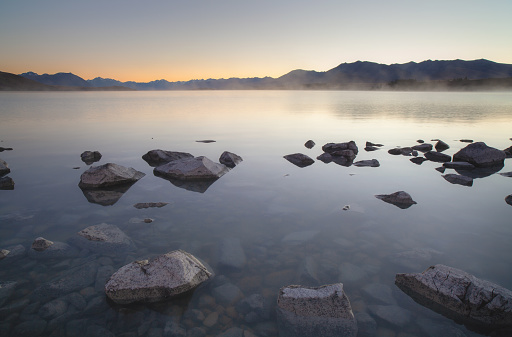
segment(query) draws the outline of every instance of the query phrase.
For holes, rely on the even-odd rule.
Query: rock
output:
[[[399,148],[396,148],[388,150],[388,153],[392,155],[397,155],[412,156],[413,149],[410,147],[406,147],[402,148],[398,147]]]
[[[343,290],[343,284],[339,283],[312,288],[293,285],[280,289],[277,304],[277,322],[280,337],[339,336],[353,337],[357,336],[357,323],[353,313],[349,300]]]
[[[379,167],[380,165],[379,161],[376,159],[372,159],[370,160],[364,160],[353,163],[354,166],[363,167]]]
[[[88,262],[88,263],[68,270],[59,276],[45,283],[44,283],[33,291],[32,296],[33,300],[43,302],[60,297],[73,292],[79,291],[94,283],[98,265],[94,262]]]
[[[498,173],[501,175],[505,177],[512,177],[512,171],[510,172]]]
[[[239,156],[233,153],[226,151],[224,151],[221,155],[219,159],[219,162],[230,168],[233,168],[241,162],[243,161],[242,157]]]
[[[512,158],[512,146],[510,147],[509,147],[503,150],[505,152],[506,156],[506,158]]]
[[[435,145],[435,147],[436,151],[441,152],[446,150],[450,148],[449,145],[444,142],[440,140],[439,139]]]
[[[52,242],[52,244],[47,248],[43,250],[37,250],[32,247],[34,249],[28,250],[28,256],[31,258],[40,260],[43,259],[66,258],[71,258],[75,257],[79,255],[79,251],[75,248],[63,242]]]
[[[316,158],[316,159],[321,161],[325,163],[329,163],[333,160],[332,156],[328,153],[324,153],[320,155]]]
[[[153,208],[153,207],[160,208],[167,205],[169,203],[163,202],[150,202],[146,203],[138,203],[132,206],[138,209]]]
[[[77,233],[78,235],[70,239],[72,243],[82,248],[87,249],[95,253],[118,254],[126,253],[127,251],[131,251],[135,249],[135,246],[131,239],[122,231],[117,226],[110,224],[102,223],[102,224],[90,226]]]
[[[505,199],[506,203],[512,206],[512,194],[510,195],[508,195]]]
[[[441,173],[444,173],[446,169],[445,167],[438,167],[436,168],[435,169],[435,170]]]
[[[422,144],[413,146],[412,149],[415,150],[423,152],[431,151],[433,148],[432,144],[424,143]]]
[[[194,158],[193,154],[182,152],[170,151],[155,149],[156,150],[151,150],[142,156],[142,159],[146,161],[150,166],[154,167],[162,165],[173,161],[178,160],[189,158]]]
[[[31,246],[32,249],[40,252],[43,251],[48,248],[55,243],[42,237],[39,237],[35,239]]]
[[[322,145],[322,150],[327,153],[331,154],[333,156],[353,156],[353,160],[358,153],[358,148],[355,142],[353,141],[348,141],[350,142],[340,143],[328,143],[323,146]],[[350,152],[346,151],[348,150],[352,151]]]
[[[512,323],[512,291],[490,282],[478,278],[461,270],[447,266],[439,264],[430,267],[421,273],[401,274],[396,274],[395,283],[399,288],[420,304],[444,315],[471,325],[477,325],[491,328],[510,327]]]
[[[7,247],[1,251],[3,251],[3,256],[4,256],[1,260],[3,265],[4,264],[9,264],[16,261],[25,256],[26,252],[26,250],[24,246],[20,244],[16,245]]]
[[[164,337],[186,337],[187,335],[186,330],[179,324],[171,320],[168,320],[165,325],[163,332]]]
[[[212,143],[217,141],[208,139],[206,140],[196,140],[196,142],[205,143]]]
[[[384,145],[382,144],[377,144],[367,141],[366,142],[365,146],[368,147],[381,147]]]
[[[3,177],[1,178],[0,179],[0,190],[13,190],[15,185],[13,179],[9,177]]]
[[[458,141],[468,143],[473,143],[473,140],[469,139],[461,139]]]
[[[435,162],[449,162],[453,159],[450,156],[439,152],[431,151],[429,151],[424,154],[424,156],[429,160]]]
[[[472,186],[473,184],[473,178],[462,175],[454,174],[446,174],[442,176],[442,177],[449,182],[453,184],[457,184],[465,186]]]
[[[427,159],[423,157],[413,157],[415,158],[411,158],[410,161],[418,165],[420,165],[425,161],[427,161]]]
[[[420,144],[423,144],[425,141],[422,139],[418,139],[416,142]]]
[[[239,301],[236,307],[237,311],[245,316],[245,322],[251,324],[268,320],[270,318],[270,314],[269,307],[265,299],[262,295],[258,294],[254,294]]]
[[[0,161],[0,177],[7,174],[11,172],[12,171],[8,168],[8,164],[4,161],[1,158]]]
[[[398,207],[403,209],[407,209],[408,208],[414,204],[417,204],[407,192],[403,191],[399,191],[388,195],[376,195],[375,197],[388,203],[390,203]]]
[[[353,162],[353,157],[355,157],[355,155],[350,155],[352,156],[333,156],[331,161],[339,165],[347,167],[351,166]],[[350,150],[345,150],[351,152],[353,152]]]
[[[105,291],[107,296],[116,303],[125,304],[136,302],[156,302],[166,300],[190,291],[209,279],[213,276],[201,262],[192,255],[181,250],[177,250],[169,253],[158,256],[152,260],[136,261],[122,267],[112,275],[105,285]]]
[[[205,157],[201,156],[200,157],[190,158],[186,158],[172,161],[166,164],[159,166],[154,169],[154,174],[161,177],[180,180],[216,180],[228,172],[228,168],[224,165],[216,163]]]
[[[233,328],[230,328],[224,332],[217,335],[217,337],[244,337],[244,332],[241,328],[235,327],[231,327]]]
[[[372,146],[367,146],[363,149],[368,152],[379,150],[379,148]]]
[[[296,153],[294,154],[286,155],[282,158],[284,158],[293,164],[297,166],[302,168],[305,167],[312,165],[314,162],[314,160],[308,156],[300,153]]]
[[[316,145],[314,141],[313,140],[309,140],[303,145],[307,148],[310,149],[314,147]]]
[[[12,151],[13,149],[14,148],[10,148],[0,147],[0,152],[7,151]]]
[[[215,311],[209,313],[206,317],[202,323],[207,327],[210,328],[217,324],[219,316],[219,313]]]
[[[478,167],[484,167],[502,165],[504,164],[504,160],[506,156],[505,152],[488,146],[483,142],[477,142],[468,145],[453,155],[453,161],[463,161],[468,162]]]
[[[370,312],[378,318],[390,324],[400,328],[404,327],[411,319],[411,313],[408,311],[398,306],[394,305],[369,305]]]
[[[454,169],[466,170],[470,170],[475,169],[475,166],[467,162],[445,162],[444,164],[443,162],[443,167]]]
[[[9,250],[5,249],[1,249],[0,252],[0,260],[4,259],[10,252]]]
[[[81,160],[88,165],[90,165],[95,162],[98,162],[101,158],[102,156],[100,152],[98,151],[85,151],[79,156],[81,156]]]
[[[213,289],[212,293],[217,303],[227,306],[231,305],[235,303],[240,299],[241,299],[243,295],[240,289],[235,285],[231,283],[225,283]]]
[[[222,268],[235,271],[241,271],[246,263],[246,256],[240,242],[239,238],[224,238],[219,245],[218,262],[219,268]]]
[[[47,320],[55,318],[63,314],[67,311],[68,307],[68,303],[67,302],[60,299],[56,299],[49,302],[42,306],[39,310],[38,315],[42,318]]]
[[[111,163],[107,163],[107,164],[95,167],[94,166],[90,168],[81,175],[80,180],[79,187],[83,189],[93,189],[134,183],[146,175],[145,173],[137,171],[132,168],[127,168],[123,166]]]
[[[6,282],[0,281],[0,307],[10,298],[14,291],[18,283],[10,281]]]

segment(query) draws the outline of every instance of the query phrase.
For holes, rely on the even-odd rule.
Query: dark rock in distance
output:
[[[438,167],[436,168],[435,169],[435,170],[441,173],[444,173],[446,169],[445,167]]]
[[[322,145],[322,150],[334,156],[346,156],[350,154],[348,152],[344,152],[342,151],[348,150],[352,151],[352,152],[354,156],[358,154],[358,148],[355,142],[353,141],[348,141],[350,142],[340,143],[328,143],[323,146]]]
[[[108,163],[103,165],[90,168],[81,175],[80,180],[79,187],[83,189],[90,189],[101,188],[119,185],[132,184],[145,176],[145,173],[136,170],[112,163]]]
[[[415,142],[422,144],[424,143],[424,140],[420,139],[419,139]]]
[[[424,143],[422,144],[413,146],[412,149],[415,150],[423,152],[431,151],[433,148],[432,144]]]
[[[8,164],[4,161],[1,158],[0,161],[0,177],[1,177],[11,172],[12,171],[8,168]]]
[[[170,151],[155,149],[156,150],[151,150],[142,156],[142,159],[146,161],[150,166],[154,167],[158,166],[177,160],[188,158],[193,158],[194,156],[192,154],[183,152]]]
[[[407,192],[403,191],[399,191],[388,195],[376,195],[375,197],[388,203],[390,203],[402,209],[406,209],[413,205],[413,204],[417,204]]]
[[[366,142],[365,146],[368,147],[381,147],[384,145],[382,144],[377,144],[367,141]]]
[[[392,155],[397,155],[412,156],[413,149],[410,147],[406,147],[402,148],[398,147],[399,148],[395,148],[388,150],[388,153]]]
[[[208,139],[206,140],[196,140],[196,142],[205,143],[212,143],[217,141]]]
[[[425,161],[427,161],[427,159],[423,157],[413,157],[415,158],[411,158],[410,161],[418,165],[420,165]]]
[[[325,151],[323,154],[319,155],[316,159],[321,161],[325,163],[329,163],[332,162],[333,158],[332,157],[329,153],[325,153]]]
[[[239,156],[233,153],[226,151],[224,151],[221,155],[219,159],[219,162],[230,168],[233,168],[241,162],[243,161],[242,157]]]
[[[55,243],[42,237],[39,237],[35,239],[31,246],[32,249],[40,252],[43,251],[48,248]]]
[[[7,176],[8,177],[4,177],[0,178],[0,190],[13,190],[15,185],[13,179]]]
[[[505,177],[512,177],[512,171],[510,172],[498,173],[501,175]]]
[[[512,194],[510,195],[508,195],[505,199],[506,203],[512,206]]]
[[[314,160],[308,156],[301,153],[297,153],[293,154],[287,155],[282,158],[284,158],[295,165],[302,168],[305,167],[312,165],[314,162]]]
[[[428,160],[436,162],[450,162],[452,158],[448,155],[438,152],[433,151],[429,151],[424,154],[424,155]]]
[[[81,155],[81,160],[88,165],[90,165],[95,162],[98,162],[102,157],[101,153],[98,151],[84,151]]]
[[[483,142],[477,142],[468,145],[453,155],[453,161],[463,161],[468,162],[478,167],[487,167],[492,166],[503,165],[506,157],[506,152],[488,146]]]
[[[485,327],[491,330],[512,325],[512,291],[485,280],[481,280],[470,274],[458,269],[439,264],[430,267],[421,273],[403,274],[396,274],[395,283],[401,290],[420,304],[439,313],[468,325]]]
[[[307,148],[310,149],[314,147],[316,145],[314,141],[313,140],[309,140],[303,145]]]
[[[354,166],[363,167],[379,167],[380,165],[379,161],[376,159],[372,159],[370,160],[364,160],[353,163]]]
[[[454,174],[447,174],[442,176],[444,179],[453,184],[456,184],[470,187],[471,186],[473,185],[473,178],[462,175]]]
[[[0,147],[0,152],[7,151],[12,151],[13,149],[14,148],[10,148]]]
[[[473,140],[469,139],[462,139],[458,141],[461,141],[459,142],[469,143],[473,143]]]
[[[435,145],[435,147],[436,151],[441,152],[446,150],[450,148],[449,145],[444,142],[440,140],[439,139]]]
[[[379,148],[372,146],[367,146],[363,149],[368,152],[375,151],[379,150]]]

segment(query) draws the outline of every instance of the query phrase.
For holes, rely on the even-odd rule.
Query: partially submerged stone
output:
[[[129,251],[134,250],[135,246],[131,239],[122,231],[117,226],[110,224],[102,223],[102,224],[90,226],[80,231],[75,237],[71,238],[71,242],[82,248],[88,249],[94,253],[108,253],[117,254]]]
[[[95,167],[93,166],[82,174],[80,180],[79,187],[83,189],[90,189],[101,188],[119,185],[132,184],[145,176],[145,173],[136,170],[112,163],[108,163],[103,165]]]
[[[358,153],[358,148],[355,142],[353,141],[348,141],[350,142],[338,143],[328,143],[323,146],[322,145],[322,150],[327,153],[331,154],[333,156],[353,156],[353,160]]]
[[[170,252],[150,260],[136,261],[122,267],[112,275],[105,285],[105,291],[107,296],[116,303],[123,304],[127,304],[137,302],[157,302],[167,300],[187,292],[195,288],[213,276],[201,262],[192,255],[181,250]]]
[[[379,167],[380,165],[379,161],[376,159],[372,159],[370,160],[366,160],[358,161],[353,163],[354,166],[363,167]]]
[[[219,159],[219,162],[230,168],[233,168],[241,162],[243,161],[242,157],[239,156],[233,153],[226,151],[224,151],[221,155]]]
[[[223,175],[228,172],[228,168],[224,165],[216,163],[201,155],[200,157],[179,159],[157,167],[154,170],[154,174],[161,177],[180,180],[215,180],[219,178]]]
[[[315,146],[315,142],[313,140],[309,140],[303,145],[307,148],[310,149],[314,147]]]
[[[503,165],[506,154],[505,152],[488,146],[483,142],[476,142],[468,145],[453,155],[453,161],[463,161],[468,162],[478,167],[485,167],[492,166]]]
[[[312,165],[314,162],[314,160],[308,156],[304,154],[300,153],[294,153],[296,154],[285,155],[284,158],[293,164],[297,166],[302,168],[305,167]]]
[[[85,151],[79,156],[81,156],[81,160],[88,165],[89,165],[95,162],[98,162],[102,157],[101,153],[98,151]]]
[[[491,282],[483,280],[461,270],[439,264],[430,267],[421,273],[401,274],[396,274],[395,283],[400,289],[413,298],[416,302],[444,315],[470,325],[480,325],[493,329],[512,326],[512,291]]]
[[[473,184],[473,178],[462,175],[456,174],[446,174],[442,176],[442,177],[449,182],[453,184],[456,184],[466,186],[472,186]]]
[[[0,178],[0,190],[13,190],[15,185],[13,179],[7,176],[5,177]]]
[[[1,158],[0,161],[0,177],[7,174],[11,172],[12,171],[8,168],[8,164],[4,161]]]
[[[429,160],[435,162],[450,162],[452,158],[448,155],[444,154],[440,152],[433,151],[429,151],[424,154],[424,156]]]
[[[132,206],[138,209],[153,208],[159,208],[163,207],[169,203],[163,202],[148,202],[146,203],[137,203]]]
[[[31,258],[40,260],[49,259],[58,259],[56,258],[62,259],[71,258],[75,257],[79,255],[79,251],[75,248],[66,243],[56,241],[58,242],[54,242],[46,248],[42,250],[32,249],[28,250],[28,256]],[[32,248],[35,246],[33,244]]]
[[[436,151],[441,152],[446,150],[450,148],[449,145],[441,140],[438,140],[435,146]]]
[[[388,203],[390,203],[400,208],[404,209],[408,208],[414,204],[417,204],[407,192],[403,191],[399,191],[394,193],[386,195],[385,194],[381,195],[376,195],[375,197]]]
[[[427,161],[427,159],[423,157],[413,157],[415,158],[411,158],[410,161],[418,165],[420,165],[425,161]]]
[[[305,287],[296,285],[280,288],[277,304],[277,319],[279,334],[280,337],[296,337],[325,336],[329,337],[340,336],[353,337],[357,336],[357,323],[352,310],[349,299],[344,292],[342,283],[335,283],[337,284],[326,285],[318,287]]]
[[[162,165],[168,163],[172,161],[188,158],[193,158],[194,156],[189,153],[173,151],[169,151],[157,149],[151,150],[142,156],[142,159],[146,161],[150,166],[154,167]]]
[[[10,252],[9,250],[5,249],[1,249],[0,252],[0,260],[4,259]]]
[[[512,171],[510,172],[498,173],[501,175],[505,177],[512,177]]]
[[[37,237],[33,242],[31,246],[32,249],[38,251],[43,251],[48,248],[55,243],[42,237]]]

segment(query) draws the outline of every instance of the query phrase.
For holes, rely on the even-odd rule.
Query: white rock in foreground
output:
[[[279,334],[280,337],[333,336],[356,337],[357,333],[357,323],[351,308],[349,300],[344,292],[342,283],[335,283],[337,284],[326,285],[318,287],[306,287],[294,285],[282,288],[280,290],[277,303],[277,315]]]
[[[100,188],[117,185],[130,184],[134,183],[146,175],[144,173],[136,170],[112,163],[108,163],[103,165],[90,168],[81,175],[80,180],[79,187],[87,189],[90,188]]]
[[[403,274],[397,274],[395,278],[396,285],[419,303],[456,319],[460,319],[471,324],[479,324],[493,328],[506,327],[512,326],[512,291],[488,281],[479,279],[461,270],[439,264],[430,267],[421,273]]]
[[[161,255],[151,260],[135,261],[122,267],[112,275],[105,285],[105,291],[107,296],[116,303],[125,304],[136,302],[156,302],[166,300],[184,293],[195,288],[199,285],[213,276],[201,262],[192,255],[181,250],[178,250]]]

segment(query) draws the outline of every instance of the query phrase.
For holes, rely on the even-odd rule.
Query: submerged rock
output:
[[[83,189],[93,189],[134,183],[146,175],[144,173],[136,170],[112,163],[108,163],[103,165],[95,167],[93,166],[82,174],[80,180],[79,187]]]
[[[454,174],[446,174],[442,176],[442,177],[449,182],[453,184],[457,184],[465,186],[472,186],[473,184],[473,178],[462,175]]]
[[[31,246],[32,249],[41,252],[39,251],[43,251],[48,248],[55,243],[42,237],[39,237],[35,239]]]
[[[307,148],[310,149],[314,147],[316,145],[314,141],[313,140],[309,140],[303,145]]]
[[[15,185],[13,179],[7,176],[8,177],[4,177],[0,178],[0,190],[13,190]]]
[[[157,167],[154,170],[154,174],[161,177],[180,180],[215,180],[219,178],[223,175],[228,172],[228,168],[224,165],[216,163],[203,156],[198,157],[179,159]]]
[[[284,158],[293,164],[297,166],[302,168],[305,167],[312,165],[314,162],[314,160],[308,156],[301,153],[296,153],[294,154],[286,155],[282,158]]]
[[[150,260],[136,261],[122,267],[112,275],[105,285],[105,291],[107,296],[116,303],[125,304],[136,302],[156,302],[169,299],[189,291],[195,288],[213,276],[201,262],[192,255],[181,250],[170,252]]]
[[[31,250],[28,250],[28,256],[31,258],[40,260],[44,259],[67,258],[71,258],[75,257],[79,255],[79,251],[75,248],[63,242],[51,242],[53,243],[46,248],[41,250],[34,249],[34,244]]]
[[[430,267],[421,273],[401,274],[396,274],[395,283],[399,288],[420,304],[444,315],[471,325],[482,325],[493,329],[512,326],[512,291],[490,282],[476,277],[461,270],[439,264]]]
[[[7,174],[11,172],[12,171],[8,168],[8,164],[4,161],[1,158],[0,161],[0,177]]]
[[[150,166],[154,167],[158,166],[177,160],[188,158],[194,158],[193,154],[182,152],[170,151],[155,149],[156,150],[151,150],[142,156],[142,159],[146,161]]]
[[[135,246],[131,239],[122,231],[117,226],[110,224],[102,223],[102,224],[90,226],[82,230],[74,237],[70,239],[72,243],[82,248],[87,249],[95,253],[119,254],[125,252],[134,250]]]
[[[353,163],[354,166],[363,167],[379,167],[380,165],[379,161],[376,159],[372,159],[370,160],[364,160]]]
[[[406,209],[413,205],[413,204],[417,204],[407,192],[403,191],[399,191],[388,195],[376,195],[375,197],[388,203],[390,203],[400,208],[405,209]]]
[[[435,162],[450,162],[452,158],[448,155],[438,152],[433,151],[429,151],[424,154],[424,156],[429,160]]]
[[[219,159],[219,162],[230,168],[233,168],[241,162],[243,161],[242,157],[239,156],[233,153],[226,151],[224,151],[221,155]]]
[[[81,156],[81,160],[88,165],[90,165],[95,162],[98,162],[102,157],[101,153],[98,151],[85,151],[79,156]]]
[[[506,152],[488,146],[483,142],[477,142],[468,145],[453,155],[453,161],[463,161],[468,162],[478,167],[486,167],[490,166],[503,165],[506,157]]]
[[[0,281],[0,307],[9,299],[14,292],[15,289],[18,283],[13,281],[9,281],[5,282],[4,281]]]
[[[357,336],[357,323],[351,308],[350,302],[343,290],[343,284],[338,283],[317,287],[305,287],[294,285],[284,287],[280,289],[277,303],[277,322],[280,337],[300,337],[321,336],[332,337],[336,336],[353,337]]]
[[[160,208],[167,205],[169,203],[163,202],[150,202],[146,203],[138,203],[132,206],[138,209],[152,208],[157,207],[155,208]]]
[[[225,238],[219,243],[218,256],[218,266],[225,269],[238,271],[242,270],[246,263],[246,256],[244,251],[238,238]]]

